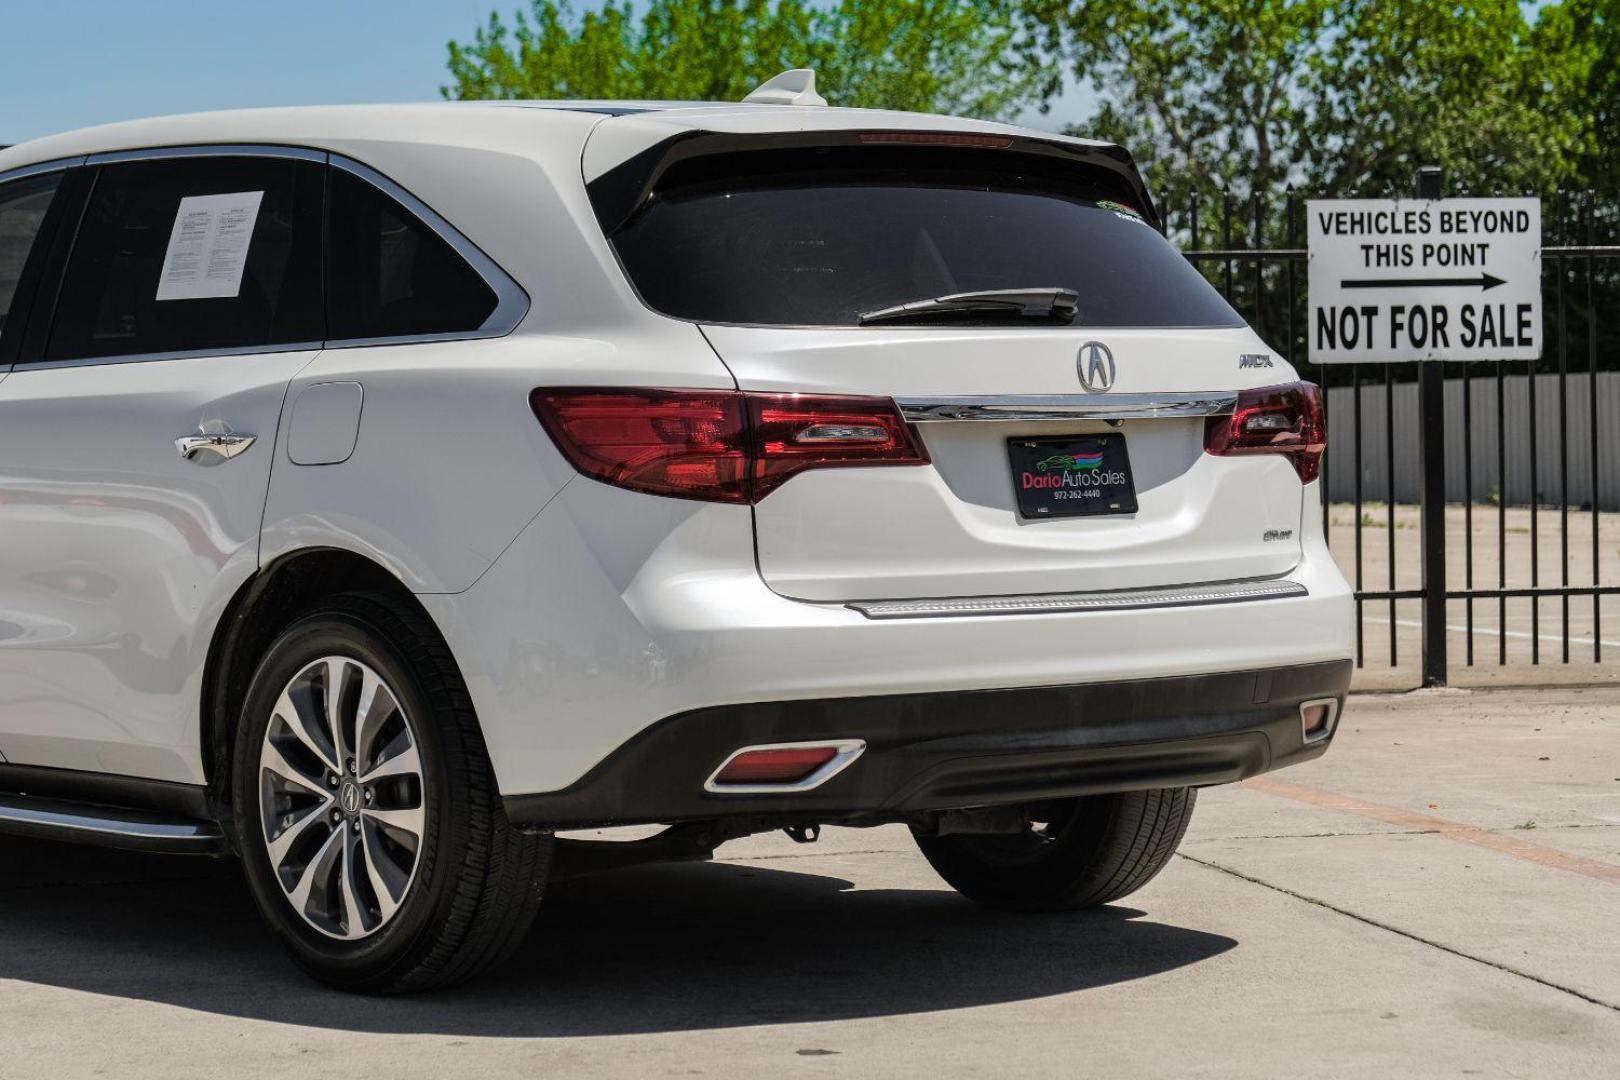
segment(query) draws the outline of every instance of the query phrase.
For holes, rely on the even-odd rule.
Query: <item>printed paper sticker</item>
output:
[[[162,268],[156,297],[156,301],[238,297],[250,243],[264,191],[185,197],[180,202]]]

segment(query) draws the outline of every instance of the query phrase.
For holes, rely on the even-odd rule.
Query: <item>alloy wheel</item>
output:
[[[308,664],[282,689],[266,729],[260,755],[259,792],[263,838],[270,865],[288,901],[310,927],[329,937],[353,942],[376,933],[396,917],[415,879],[426,827],[424,774],[416,731],[393,689],[370,667],[349,657],[328,656]]]

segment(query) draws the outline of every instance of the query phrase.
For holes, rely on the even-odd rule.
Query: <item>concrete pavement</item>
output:
[[[556,888],[537,931],[510,969],[458,992],[403,1000],[358,999],[312,986],[287,965],[259,926],[232,864],[146,858],[0,840],[0,1078],[346,1076],[383,1077],[957,1077],[1614,1077],[1620,1074],[1620,688],[1365,695],[1352,700],[1337,747],[1325,759],[1248,785],[1205,792],[1181,857],[1142,892],[1106,910],[1044,919],[983,914],[942,887],[900,829],[830,830],[812,847],[776,835],[736,842],[716,864],[631,870]]]

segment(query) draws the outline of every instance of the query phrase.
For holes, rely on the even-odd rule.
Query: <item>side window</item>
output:
[[[336,341],[415,335],[466,333],[479,329],[497,305],[497,296],[480,275],[441,237],[398,202],[368,182],[335,166],[330,170],[327,272],[329,339]]]
[[[324,166],[313,162],[274,157],[198,157],[115,163],[100,168],[64,275],[45,358],[52,360],[199,350],[248,348],[321,341],[325,336],[320,291],[321,210]]]
[[[23,179],[0,186],[0,334],[4,333],[21,279],[49,208],[62,179],[62,173],[58,172]]]

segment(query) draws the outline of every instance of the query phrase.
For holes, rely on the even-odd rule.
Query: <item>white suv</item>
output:
[[[522,939],[549,878],[658,858],[698,858],[747,833],[904,822],[947,882],[991,906],[1044,911],[1109,902],[1139,887],[1166,863],[1188,822],[1194,790],[1313,758],[1330,742],[1350,677],[1352,598],[1320,535],[1321,400],[1168,244],[1130,156],[1118,147],[983,122],[827,107],[779,87],[746,104],[502,103],[264,110],[139,121],[58,136],[0,151],[0,830],[170,852],[237,853],[266,920],[303,968],[336,985],[377,992],[438,986],[477,973]],[[559,831],[632,824],[669,826],[648,840],[558,839]]]

